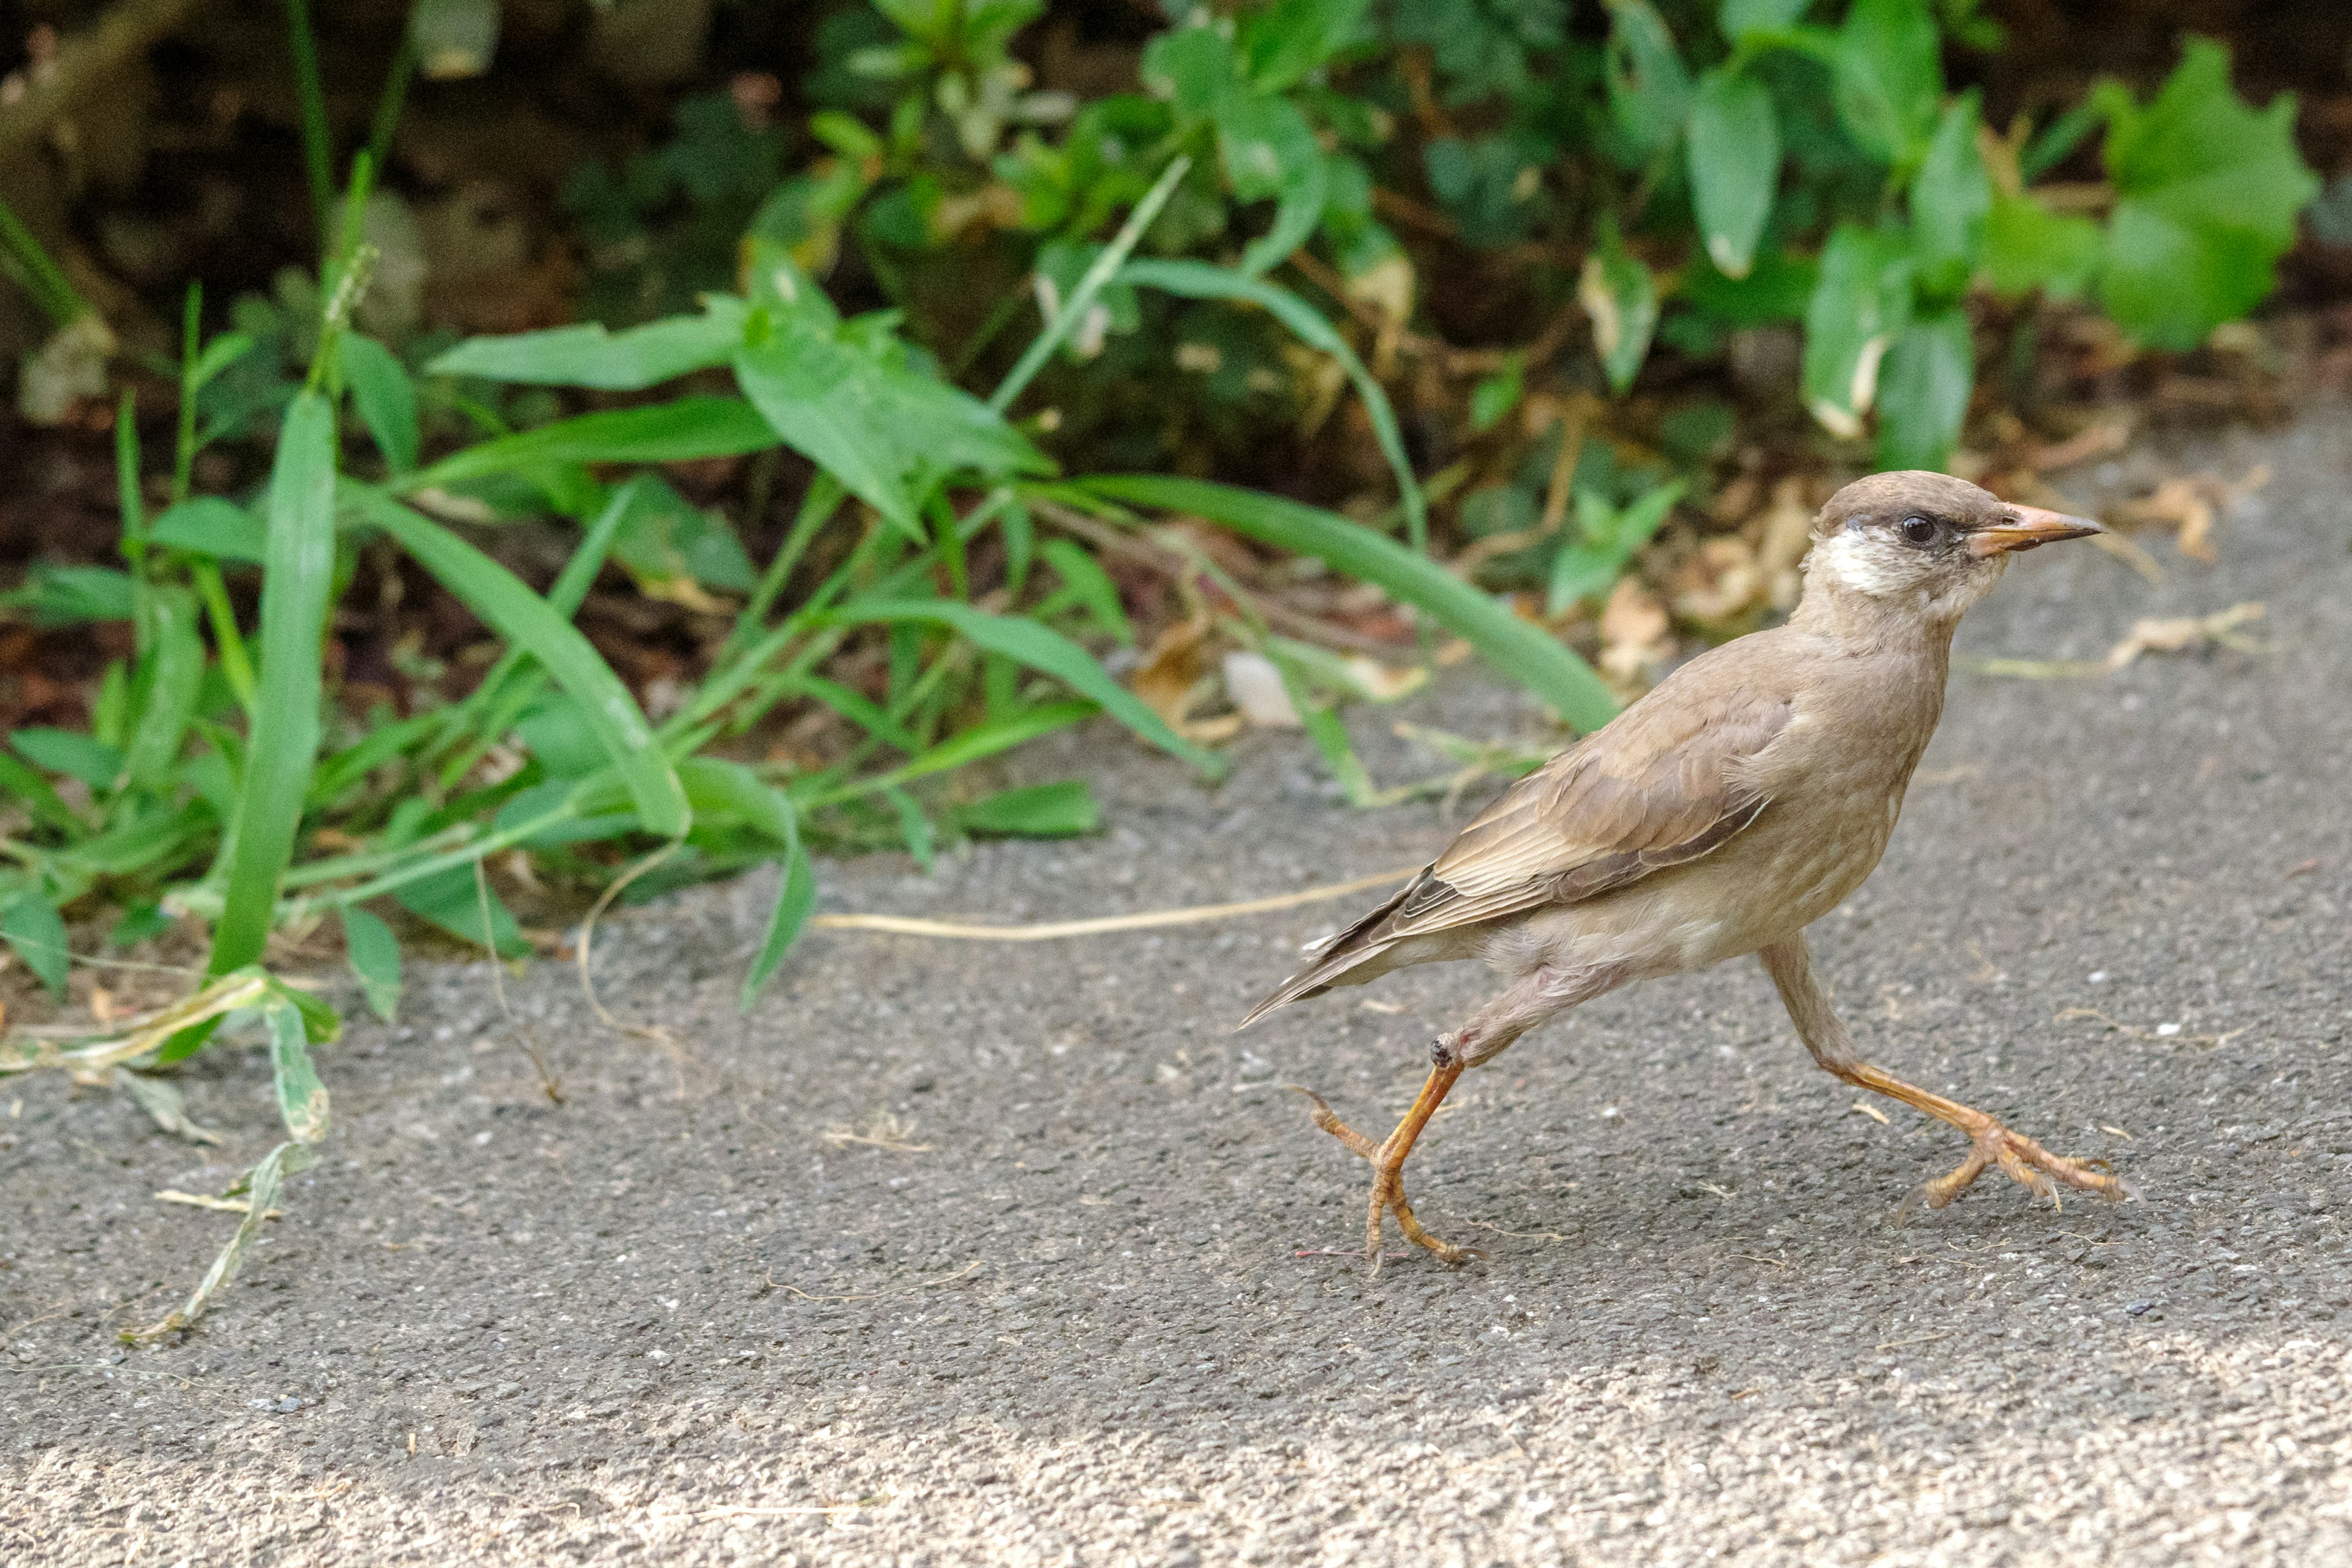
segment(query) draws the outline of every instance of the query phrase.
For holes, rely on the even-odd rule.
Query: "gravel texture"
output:
[[[115,1331],[158,1317],[205,1266],[229,1222],[150,1195],[218,1187],[276,1137],[260,1054],[223,1047],[190,1064],[190,1110],[231,1138],[215,1152],[167,1140],[121,1100],[42,1079],[0,1089],[0,1560],[37,1563],[622,1561],[924,1563],[2338,1563],[2352,1560],[2352,1077],[2347,910],[2352,909],[2352,415],[2337,409],[2185,455],[2230,479],[2263,461],[2277,477],[2219,528],[2217,566],[2176,558],[2155,586],[2085,544],[2029,557],[1962,633],[1963,654],[2096,658],[2140,618],[2266,602],[2263,651],[2147,658],[2110,679],[2028,682],[1963,672],[1885,866],[1816,935],[1818,961],[1874,1058],[2130,1174],[2146,1202],[2049,1209],[1996,1176],[1928,1220],[1889,1229],[1891,1205],[1963,1152],[1950,1133],[1895,1106],[1874,1117],[1805,1058],[1759,971],[1747,963],[1611,995],[1464,1080],[1407,1172],[1423,1221],[1487,1255],[1464,1269],[1297,1254],[1360,1237],[1367,1171],[1311,1128],[1285,1082],[1312,1083],[1359,1125],[1385,1128],[1481,973],[1427,968],[1294,1008],[1236,1040],[1228,1025],[1354,901],[1213,925],[1023,947],[816,932],[748,1019],[732,1004],[772,883],[697,891],[615,924],[599,959],[605,999],[657,1039],[600,1027],[562,965],[509,984],[504,1014],[480,965],[417,973],[399,1027],[361,1024],[322,1055],[336,1128],[233,1289],[183,1343],[125,1353]],[[1098,730],[1024,766],[1101,769],[1111,828],[1095,840],[977,847],[924,879],[888,857],[825,868],[826,908],[1046,919],[1273,893],[1414,863],[1447,835],[1438,804],[1347,813],[1294,736],[1253,738],[1215,792]],[[1486,737],[1535,732],[1517,699],[1460,678],[1409,705],[1418,720]],[[1384,780],[1436,767],[1357,713]],[[2078,504],[2155,472],[2144,455],[2071,478]],[[517,1037],[533,1040],[562,1080],[561,1106],[544,1096]]]

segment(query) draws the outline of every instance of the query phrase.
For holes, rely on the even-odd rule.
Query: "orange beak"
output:
[[[2107,531],[2096,521],[2027,506],[2012,505],[2006,508],[2009,518],[1977,530],[1969,536],[1967,549],[1972,556],[1984,557],[2030,550],[2049,542],[2104,533]]]

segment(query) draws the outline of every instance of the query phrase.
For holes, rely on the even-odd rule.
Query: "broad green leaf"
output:
[[[1147,44],[1140,61],[1140,79],[1150,91],[1168,100],[1184,121],[1212,120],[1225,110],[1232,100],[1246,91],[1232,39],[1222,29],[1211,25],[1171,27],[1155,35]]]
[[[692,504],[658,475],[642,475],[626,489],[625,511],[611,542],[611,554],[652,594],[660,597],[667,585],[684,579],[721,592],[749,594],[758,582],[741,543],[726,520]]]
[[[506,383],[577,386],[613,391],[644,390],[695,371],[725,365],[742,342],[749,308],[732,296],[707,296],[702,317],[673,317],[615,332],[593,323],[525,333],[468,340],[442,353],[426,368],[429,374],[476,376]]]
[[[1279,91],[1291,87],[1327,62],[1358,33],[1370,0],[1273,0],[1272,4],[1241,17],[1236,39],[1244,68],[1254,85],[1261,91]]]
[[[1114,679],[1085,649],[1055,631],[1030,620],[999,616],[954,601],[856,599],[822,617],[820,625],[927,624],[943,627],[986,651],[1000,654],[1057,679],[1080,696],[1093,701],[1144,740],[1212,775],[1223,773],[1223,760],[1183,739],[1151,709]]]
[[[1217,119],[1221,160],[1234,197],[1244,203],[1277,198],[1277,209],[1272,229],[1246,247],[1239,268],[1245,276],[1257,276],[1284,260],[1311,235],[1321,216],[1329,191],[1329,174],[1324,152],[1302,112],[1286,99],[1260,94],[1237,94]]]
[[[1316,557],[1344,574],[1375,584],[1398,600],[1424,610],[1449,631],[1472,644],[1496,668],[1527,688],[1580,731],[1597,729],[1615,715],[1616,704],[1605,683],[1572,651],[1494,598],[1416,552],[1338,514],[1249,489],[1171,475],[1095,476],[1076,482],[1079,488],[1111,500],[1200,516],[1285,552]]]
[[[70,961],[68,931],[56,907],[40,891],[28,889],[17,893],[0,911],[0,935],[55,997],[63,998],[67,987]]]
[[[320,741],[322,679],[320,651],[331,592],[335,540],[335,415],[326,398],[307,389],[296,395],[282,425],[265,507],[269,528],[260,608],[260,681],[235,815],[225,835],[226,871],[224,912],[215,927],[208,973],[216,976],[259,960],[274,919],[279,885],[293,847]]]
[[[1645,264],[1624,249],[1612,226],[1605,227],[1600,243],[1587,255],[1580,279],[1578,298],[1591,322],[1595,350],[1613,391],[1621,395],[1630,388],[1643,362],[1656,327],[1659,308],[1656,283]]]
[[[1157,289],[1186,298],[1223,300],[1253,303],[1265,310],[1309,347],[1331,356],[1342,366],[1363,402],[1376,438],[1398,481],[1410,537],[1418,548],[1426,537],[1426,502],[1410,462],[1391,404],[1377,380],[1331,323],[1299,297],[1267,282],[1203,262],[1182,259],[1129,261],[1118,275],[1120,281]]]
[[[128,620],[134,616],[134,593],[131,577],[119,570],[90,566],[66,566],[41,562],[33,567],[25,584],[0,596],[0,605],[26,610],[38,626],[54,626],[107,620]]]
[[[2294,148],[2294,97],[2281,93],[2262,111],[2247,107],[2231,89],[2229,51],[2210,40],[2190,39],[2179,67],[2144,110],[2116,88],[2103,94],[2111,119],[2104,155],[2119,199],[2111,221],[2100,300],[2119,325],[2138,341],[2167,349],[2190,348],[2217,324],[2237,318],[2265,298],[2273,286],[2274,259],[2294,242],[2297,213],[2318,193],[2318,182]]]
[[[1810,412],[1831,433],[1849,439],[1861,434],[1861,421],[1874,401],[1882,357],[1908,321],[1912,293],[1913,264],[1900,235],[1841,224],[1822,253],[1818,280],[1806,311],[1801,387]]]
[[[815,907],[817,889],[814,870],[805,846],[795,837],[784,859],[778,897],[759,952],[745,976],[740,994],[740,1007],[748,1012],[789,951]]]
[[[1882,163],[1906,166],[1921,156],[1933,132],[1944,94],[1937,29],[1926,0],[1855,0],[1834,43],[1836,100],[1841,119],[1858,145]]]
[[[150,590],[150,647],[143,663],[139,716],[124,754],[123,764],[132,785],[152,791],[162,790],[180,752],[189,722],[194,716],[206,663],[195,599],[184,587],[162,584]]]
[[[287,996],[272,994],[259,1006],[268,1033],[275,1092],[281,1116],[293,1140],[313,1145],[324,1138],[329,1124],[330,1097],[309,1054],[309,1037],[302,1011]]]
[[[491,949],[501,958],[523,957],[531,951],[512,915],[495,892],[478,884],[474,863],[455,865],[408,882],[394,890],[393,897],[408,911],[475,946]],[[490,920],[485,929],[483,913],[486,903]]]
[[[98,791],[110,790],[123,771],[124,752],[81,732],[37,725],[9,732],[9,743],[16,751],[40,768],[73,778]]]
[[[1760,81],[1719,67],[1701,79],[1688,123],[1686,152],[1693,200],[1707,255],[1727,279],[1747,278],[1777,190],[1780,153],[1777,123],[1769,93]]]
[[[1877,445],[1879,466],[1886,469],[1941,469],[1958,443],[1973,387],[1974,343],[1967,311],[1958,307],[1913,321],[1896,338],[1885,357],[1879,398]]]
[[[1811,0],[1721,0],[1720,25],[1725,37],[1737,44],[1751,33],[1780,32],[1793,26],[1806,12]]]
[[[350,967],[361,984],[367,1005],[377,1016],[387,1022],[395,1021],[402,985],[402,965],[398,942],[389,925],[376,915],[355,906],[346,906],[340,910]]]
[[[1972,90],[1955,99],[1943,114],[1912,184],[1910,198],[1914,246],[1924,283],[1932,282],[1939,293],[1954,298],[1962,291],[1984,247],[1986,226],[1994,195],[1977,142],[1979,124],[1976,93]]]
[[[252,564],[264,564],[268,553],[267,531],[259,520],[246,509],[220,497],[203,496],[178,502],[156,518],[147,536],[151,543]]]
[[[460,481],[571,464],[647,464],[746,455],[775,445],[775,435],[755,408],[735,398],[682,397],[657,404],[588,414],[466,447],[402,481],[402,490],[446,486]]]
[[[1099,829],[1099,807],[1083,781],[1072,781],[1005,790],[954,809],[954,822],[968,833],[1002,837],[1059,837],[1090,834]]]
[[[1636,152],[1643,156],[1669,145],[1681,131],[1689,111],[1693,87],[1670,30],[1650,0],[1605,0],[1612,20],[1605,55],[1607,91],[1612,115]]]
[[[405,368],[393,353],[371,336],[349,331],[341,341],[340,364],[357,411],[392,471],[397,475],[413,469],[418,460],[420,436],[415,392]]]
[[[1472,429],[1482,433],[1492,428],[1518,406],[1524,395],[1525,354],[1516,351],[1507,355],[1500,370],[1478,382],[1473,388],[1470,411]]]
[[[370,486],[346,480],[341,489],[343,500],[368,521],[384,530],[476,616],[512,644],[527,651],[575,701],[625,784],[646,831],[666,837],[682,837],[691,821],[682,788],[629,690],[580,631],[506,568],[452,532]]]
[[[1997,292],[2013,295],[2039,287],[2054,299],[2072,299],[2089,288],[2103,261],[2106,240],[2098,224],[2085,217],[2053,212],[2029,195],[1996,198],[1988,215],[1983,262],[1986,279]]]

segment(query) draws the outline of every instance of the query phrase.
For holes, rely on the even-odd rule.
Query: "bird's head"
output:
[[[1813,546],[1805,563],[1809,593],[1860,596],[1878,607],[1951,623],[1996,585],[2011,554],[2048,542],[2104,532],[2100,524],[2086,519],[2003,501],[1978,486],[1947,475],[1916,470],[1883,473],[1854,481],[1838,491],[1822,509],[1812,529]]]

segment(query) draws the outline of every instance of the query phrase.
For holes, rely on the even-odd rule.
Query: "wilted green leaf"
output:
[[[1941,469],[1959,440],[1973,385],[1974,344],[1966,310],[1958,307],[1914,320],[1896,338],[1885,357],[1879,398],[1877,448],[1880,468]]]
[[[1702,79],[1690,114],[1686,152],[1692,193],[1701,234],[1710,258],[1726,278],[1747,278],[1777,190],[1780,155],[1778,127],[1769,93],[1760,82],[1719,67]]]
[[[329,1122],[330,1097],[310,1057],[308,1031],[302,1013],[289,998],[273,994],[260,1007],[268,1034],[275,1089],[282,1118],[292,1139],[312,1145],[323,1140]]]
[[[387,1023],[395,1020],[402,984],[402,963],[397,940],[388,924],[376,915],[355,906],[345,906],[340,910],[349,964],[360,982],[368,1007]]]
[[[1840,225],[1821,256],[1818,281],[1806,312],[1801,385],[1808,407],[1823,427],[1848,439],[1861,434],[1861,422],[1874,400],[1882,358],[1910,317],[1913,267],[1901,235]]]

